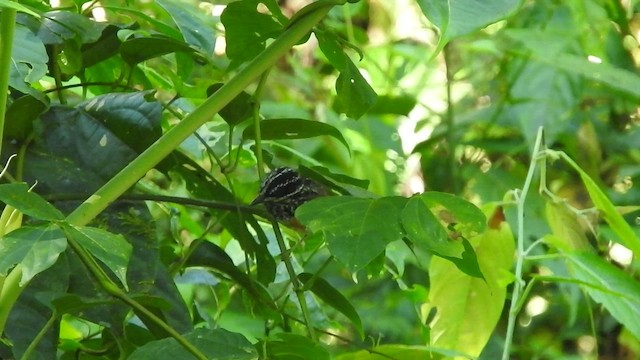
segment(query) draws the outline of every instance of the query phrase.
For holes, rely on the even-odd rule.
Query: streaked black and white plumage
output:
[[[301,204],[322,195],[326,195],[327,191],[324,187],[313,180],[304,177],[294,170],[287,167],[281,167],[275,169],[268,174],[262,183],[258,195],[250,205],[264,204],[267,210],[277,221],[286,222],[290,221],[294,219],[295,211]]]

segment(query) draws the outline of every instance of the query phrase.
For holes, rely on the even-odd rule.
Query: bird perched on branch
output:
[[[252,201],[251,205],[264,204],[267,211],[274,219],[287,225],[293,227],[302,227],[295,218],[295,210],[304,203],[317,197],[322,196],[329,195],[329,190],[323,185],[311,179],[304,177],[294,170],[287,167],[279,167],[270,172],[265,178],[261,185],[258,196]]]

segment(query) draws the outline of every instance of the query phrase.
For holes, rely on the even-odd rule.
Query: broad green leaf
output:
[[[254,108],[254,101],[251,96],[247,92],[243,91],[239,94],[219,111],[219,114],[229,126],[233,127],[252,117]],[[207,90],[207,96],[210,96],[224,85],[221,83],[217,83],[210,86]]]
[[[312,179],[324,185],[328,188],[343,195],[349,195],[359,197],[372,198],[377,197],[376,195],[367,191],[369,180],[356,179],[346,175],[333,173],[329,170],[321,166],[317,166],[307,167],[301,164],[298,168],[298,172],[305,177]]]
[[[223,329],[197,329],[183,336],[210,360],[255,360],[258,355],[253,345],[245,338],[239,334],[230,332]],[[186,350],[174,338],[167,338],[150,342],[136,349],[128,358],[131,360],[147,360],[149,359],[162,360],[190,359],[194,357]]]
[[[280,333],[269,339],[266,343],[267,358],[271,360],[327,360],[331,359],[329,352],[319,343],[312,340],[307,337],[295,334],[287,333]]]
[[[43,42],[27,27],[16,23],[11,56],[9,85],[23,93],[29,93],[31,88],[30,84],[37,82],[47,73],[48,69],[47,65],[49,58]]]
[[[563,157],[579,174],[595,206],[601,213],[604,219],[609,225],[613,231],[618,237],[619,241],[628,248],[637,256],[640,254],[640,240],[630,226],[618,212],[615,207],[591,177],[577,164],[566,154],[562,153]]]
[[[15,208],[24,214],[40,220],[47,220],[51,221],[64,219],[64,215],[59,210],[35,193],[29,190],[28,186],[24,183],[12,183],[10,184],[0,184],[0,201]]]
[[[400,197],[386,197],[375,199],[357,198],[348,196],[330,197],[317,198],[299,207],[296,212],[296,218],[314,232],[322,232],[330,252],[353,272],[360,270],[383,252],[389,243],[404,238],[404,233],[400,223],[401,211],[408,199]]]
[[[402,211],[402,225],[410,241],[417,247],[436,254],[442,256],[456,257],[461,258],[464,251],[464,247],[461,241],[450,239],[449,234],[429,208],[421,196],[415,196],[410,199]]]
[[[55,10],[42,14],[43,19],[38,32],[38,37],[47,45],[53,44],[62,45],[67,40],[73,40],[80,44],[95,42],[100,38],[103,29],[107,26],[106,23],[102,23],[91,20],[87,17],[77,13],[68,11]]]
[[[110,269],[122,283],[127,290],[128,288],[126,276],[127,272],[127,266],[131,256],[132,250],[131,244],[121,235],[117,235],[98,228],[65,226],[65,230],[68,236],[70,236]]]
[[[328,282],[322,278],[316,277],[309,289],[326,303],[347,317],[356,329],[363,340],[364,337],[364,331],[360,317],[351,303],[336,289]],[[297,277],[307,286],[314,275],[309,273],[301,273]]]
[[[487,219],[483,212],[477,207],[471,203],[459,197],[446,193],[432,191],[421,194],[420,196],[423,200],[440,220],[448,227],[452,227],[456,231],[460,232],[466,237],[470,237],[482,233],[486,228]]]
[[[391,344],[373,347],[371,350],[362,350],[352,353],[342,354],[334,358],[337,360],[378,360],[401,359],[426,359],[430,360],[449,359],[453,358],[460,359],[474,359],[476,358],[458,351],[448,350],[427,346]]]
[[[67,244],[66,238],[60,228],[56,225],[49,224],[40,226],[24,226],[5,235],[0,241],[0,275],[6,275],[9,269],[14,265],[21,264],[22,268],[22,277],[20,282],[21,286],[27,283],[36,275],[52,266],[56,261],[61,253],[66,250]]]
[[[354,119],[358,119],[376,104],[377,95],[375,92],[364,78],[357,67],[342,49],[339,39],[333,33],[325,31],[316,31],[315,33],[320,48],[330,62],[340,73],[336,82],[337,99],[335,105],[337,111],[341,112]]]
[[[48,108],[48,104],[31,95],[24,95],[13,101],[7,109],[5,128],[5,136],[13,139],[24,140],[32,132],[34,121]]]
[[[596,287],[605,288],[622,295],[616,295],[588,286],[584,287],[588,294],[596,301],[601,304],[610,312],[612,316],[627,328],[636,338],[640,338],[640,284],[637,280],[603,259],[592,253],[582,252],[574,252],[565,254],[570,262],[573,273],[576,278],[587,283],[592,284]]]
[[[134,92],[132,93],[113,93],[99,96],[79,104],[75,107],[82,110],[89,116],[98,121],[121,141],[139,153],[145,150],[162,135],[162,130],[160,125],[162,106],[150,96],[150,92]]]
[[[258,0],[244,0],[229,3],[221,15],[220,19],[225,28],[226,46],[226,55],[232,62],[232,68],[255,57],[266,47],[266,41],[270,38],[276,38],[284,27],[270,15],[257,12]]]
[[[162,36],[156,36],[152,37],[144,37],[128,39],[121,44],[120,49],[120,54],[125,61],[130,64],[137,64],[143,61],[153,58],[171,53],[181,52],[190,53],[195,52],[195,49],[191,47],[185,42],[168,37]]]
[[[459,351],[477,357],[486,345],[500,318],[506,299],[506,275],[512,266],[515,249],[515,241],[506,222],[502,222],[499,229],[488,229],[484,233],[469,240],[474,247],[477,258],[485,280],[469,276],[458,269],[450,262],[435,256],[431,261],[429,269],[430,284],[429,297],[429,308],[438,311],[431,323],[431,346]]]
[[[481,29],[492,23],[496,22],[505,18],[517,9],[521,4],[523,0],[496,0],[492,1],[472,0],[460,0],[456,1],[444,0],[417,0],[422,11],[426,16],[440,31],[439,50],[447,43],[454,38],[462,36]]]
[[[553,234],[558,241],[554,241],[554,245],[558,247],[563,251],[585,251],[592,250],[583,228],[579,223],[576,214],[572,213],[564,204],[559,204],[548,201],[546,204],[546,217]]]
[[[212,56],[214,51],[216,35],[210,25],[210,21],[202,16],[199,9],[189,3],[179,2],[172,0],[159,0],[155,2],[166,11],[178,27],[185,41],[189,44],[203,51],[208,56]]]
[[[260,121],[261,138],[264,140],[285,139],[302,139],[325,135],[333,137],[342,143],[349,150],[349,145],[338,129],[326,123],[317,121],[289,118],[283,119],[268,119]],[[244,139],[255,139],[255,128],[253,123],[244,130],[243,135]]]
[[[0,0],[0,8],[11,8],[17,11],[23,12],[32,16],[36,18],[41,18],[40,14],[36,12],[29,7],[21,4],[15,1],[7,0]]]

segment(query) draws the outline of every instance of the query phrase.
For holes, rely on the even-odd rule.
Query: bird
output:
[[[279,167],[269,172],[261,184],[258,195],[250,204],[252,206],[263,204],[270,215],[277,221],[294,228],[298,225],[302,226],[295,218],[295,212],[298,207],[304,203],[320,196],[329,195],[329,190],[324,186],[314,180],[305,177],[301,175],[295,170],[289,167]]]

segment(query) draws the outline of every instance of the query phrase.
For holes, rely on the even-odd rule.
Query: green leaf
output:
[[[326,303],[347,317],[351,322],[358,332],[361,338],[364,339],[364,331],[360,317],[351,303],[336,289],[328,282],[322,278],[316,277],[309,289]],[[309,273],[301,273],[297,277],[307,286],[314,275]]]
[[[189,3],[179,2],[171,0],[159,0],[155,2],[166,11],[178,27],[185,41],[189,44],[203,51],[208,56],[212,56],[214,51],[216,35],[210,25],[209,27],[210,20],[202,16],[199,9]]]
[[[128,291],[128,287],[126,278],[127,270],[127,266],[132,253],[132,245],[121,235],[117,235],[98,228],[88,227],[83,227],[65,226],[64,228],[68,236],[72,238],[108,267],[116,276]]]
[[[150,96],[150,92],[114,93],[99,96],[79,104],[75,107],[82,110],[89,116],[98,121],[122,142],[140,154],[162,135],[162,129],[160,123],[162,112],[162,105]]]
[[[562,152],[563,157],[579,174],[586,188],[589,195],[595,206],[601,213],[604,219],[609,225],[613,231],[618,237],[618,241],[623,245],[630,249],[637,256],[640,252],[640,240],[631,227],[619,213],[615,207],[596,183],[584,170],[568,156]]]
[[[402,212],[402,224],[410,241],[417,247],[434,253],[441,256],[457,257],[461,257],[464,251],[464,247],[461,241],[457,241],[451,240],[446,230],[441,224],[434,214],[431,212],[421,196],[417,196],[410,199]]]
[[[232,67],[252,59],[265,49],[267,39],[277,37],[284,27],[271,16],[257,12],[257,6],[262,1],[256,0],[244,0],[229,3],[221,15],[220,19],[225,28],[226,46],[226,55],[232,62]]]
[[[202,352],[210,360],[252,360],[256,359],[258,355],[253,345],[245,338],[239,334],[230,332],[223,329],[197,329],[183,336],[187,340]],[[136,349],[128,358],[131,360],[145,360],[149,359],[162,360],[191,359],[194,356],[186,350],[173,338],[164,339],[150,342]]]
[[[17,209],[24,214],[37,219],[50,221],[63,220],[64,216],[60,211],[37,194],[30,191],[26,183],[12,183],[10,184],[0,184],[0,201]]]
[[[20,263],[22,266],[22,277],[20,283],[21,287],[28,282],[36,275],[52,266],[56,261],[61,253],[64,252],[67,246],[67,241],[61,229],[57,225],[49,224],[40,226],[24,226],[5,235],[0,241],[0,275],[6,275],[8,270],[14,265]]]
[[[125,62],[132,65],[137,64],[146,60],[168,54],[179,52],[192,53],[196,51],[185,42],[168,37],[158,35],[158,36],[149,37],[131,38],[124,41],[120,47],[120,53]]]
[[[408,116],[412,109],[416,106],[417,102],[416,98],[413,96],[405,94],[399,96],[389,95],[378,95],[375,103],[372,108],[367,112],[370,114],[391,114]]]
[[[478,207],[467,201],[451,194],[433,191],[424,193],[420,195],[422,199],[439,218],[442,221],[449,227],[453,227],[456,231],[460,232],[466,237],[471,237],[479,234],[485,231],[487,220],[483,212]]]
[[[287,139],[302,139],[325,135],[333,137],[339,141],[349,150],[349,145],[338,129],[328,124],[322,122],[309,120],[290,118],[282,119],[268,119],[260,121],[261,138],[264,140]],[[255,139],[255,127],[253,123],[244,130],[243,135],[244,139]]]
[[[48,108],[48,104],[43,102],[31,95],[24,95],[13,101],[7,109],[7,119],[5,125],[5,134],[6,136],[14,139],[23,140],[33,131],[33,122]]]
[[[576,214],[570,211],[565,204],[560,204],[548,201],[545,207],[547,220],[554,236],[553,241],[554,245],[564,251],[585,251],[592,250],[586,235],[578,221]]]
[[[337,360],[377,360],[400,359],[426,359],[433,360],[458,358],[475,359],[475,357],[470,356],[459,351],[449,350],[427,346],[390,344],[373,347],[371,350],[362,350],[352,353],[342,354],[334,358]]]
[[[307,337],[295,334],[287,333],[280,333],[269,339],[266,343],[267,358],[271,360],[327,360],[331,359],[329,352],[319,343],[312,340]]]
[[[47,65],[49,58],[43,42],[30,30],[26,27],[16,23],[11,56],[9,85],[23,93],[29,93],[31,88],[30,85],[40,80],[47,73],[48,69]]]
[[[93,21],[83,15],[73,12],[67,11],[55,10],[43,14],[41,26],[38,30],[38,37],[46,44],[53,44],[62,45],[67,40],[73,40],[80,44],[95,42],[100,38],[102,31],[108,24]]]
[[[450,262],[435,256],[431,261],[429,269],[430,286],[429,295],[429,308],[436,309],[437,313],[430,325],[431,331],[431,346],[459,351],[477,357],[486,345],[500,318],[506,299],[506,280],[512,265],[515,249],[515,243],[511,232],[506,222],[502,222],[500,229],[489,229],[484,233],[471,239],[481,269],[485,280],[469,276],[458,269]]]
[[[344,52],[336,35],[332,33],[324,31],[316,31],[315,33],[320,48],[331,63],[340,73],[336,82],[337,99],[335,105],[337,111],[341,112],[354,119],[358,119],[376,104],[377,95],[375,92],[364,78],[356,66]]]
[[[575,277],[580,280],[594,285],[595,287],[588,286],[584,288],[593,299],[604,306],[609,311],[613,317],[626,327],[636,338],[640,338],[640,285],[636,280],[603,259],[592,253],[580,252],[571,253],[565,254],[571,265]],[[620,295],[616,295],[597,289],[597,287],[608,289]]]
[[[229,126],[233,127],[252,117],[255,103],[251,95],[244,91],[239,94],[219,111],[219,114]],[[224,85],[221,83],[216,83],[207,88],[207,96],[210,96]]]
[[[329,251],[352,271],[360,270],[383,252],[388,243],[402,239],[404,235],[403,230],[400,225],[400,214],[408,199],[400,197],[386,197],[375,199],[358,198],[347,196],[317,198],[302,205],[296,210],[296,218],[314,232],[321,232],[326,240]]]
[[[481,29],[497,21],[505,18],[521,6],[522,0],[496,0],[492,1],[470,0],[451,1],[447,0],[418,0],[418,4],[425,15],[440,31],[440,37],[438,49],[442,49],[446,43],[453,39],[473,32]]]

